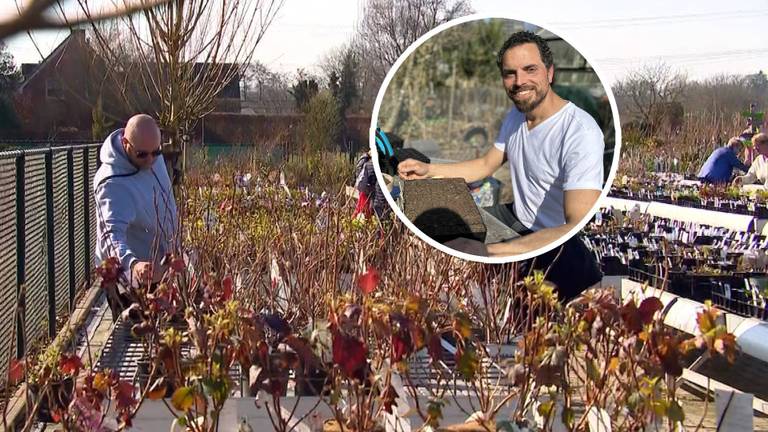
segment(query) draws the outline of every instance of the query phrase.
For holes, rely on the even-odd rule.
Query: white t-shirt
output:
[[[564,207],[564,191],[578,189],[602,190],[603,184],[603,166],[604,144],[602,132],[593,118],[570,101],[556,113],[532,129],[528,129],[524,114],[513,107],[503,121],[495,146],[499,150],[505,152],[510,167],[515,213],[519,220],[533,231],[565,224]]]

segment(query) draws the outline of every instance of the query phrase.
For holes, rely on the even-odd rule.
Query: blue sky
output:
[[[764,33],[768,23],[768,0],[752,0],[729,2],[708,0],[678,2],[670,0],[614,1],[603,0],[579,1],[553,0],[538,2],[526,1],[473,0],[472,5],[477,12],[524,20],[548,28],[566,39],[596,65],[607,81],[618,78],[640,65],[661,60],[697,79],[721,73],[744,74],[768,69],[768,38]],[[256,58],[276,70],[293,73],[298,67],[312,69],[329,50],[348,40],[360,15],[363,0],[336,0],[325,2],[298,0],[286,0],[283,8],[256,51]],[[36,62],[41,58],[26,34],[6,41],[18,62]],[[43,54],[47,54],[66,36],[67,31],[33,32]],[[2,0],[0,20],[15,12],[12,0]]]

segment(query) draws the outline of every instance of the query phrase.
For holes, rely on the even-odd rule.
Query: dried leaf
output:
[[[463,339],[469,338],[472,334],[472,325],[471,321],[467,315],[462,312],[455,314],[453,321],[453,328],[456,333]]]
[[[607,369],[609,373],[615,372],[618,370],[619,362],[619,358],[617,357],[612,357],[609,362],[608,367]]]
[[[167,388],[166,382],[162,376],[155,381],[146,396],[151,400],[158,400],[164,398],[166,394]]]
[[[467,380],[470,381],[475,377],[479,367],[479,359],[474,349],[471,345],[465,349],[458,348],[455,354],[457,371]]]
[[[232,298],[233,290],[233,282],[232,277],[228,275],[222,281],[222,297],[223,301],[228,301]]]

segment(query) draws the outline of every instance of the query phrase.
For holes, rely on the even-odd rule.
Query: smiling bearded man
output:
[[[559,97],[551,88],[554,77],[554,64],[552,52],[544,38],[523,30],[514,34],[506,41],[498,53],[497,62],[505,91],[515,105],[504,118],[496,143],[484,156],[473,160],[447,164],[428,164],[411,159],[401,162],[398,167],[399,175],[406,180],[440,176],[462,178],[471,183],[492,175],[505,161],[509,161],[514,202],[509,204],[501,204],[485,209],[520,236],[498,243],[486,245],[477,241],[463,238],[450,241],[445,246],[479,256],[507,256],[525,253],[545,246],[559,239],[575,227],[586,217],[598,198],[603,186],[603,167],[604,141],[601,129],[589,114],[572,103]],[[591,268],[589,280],[595,282],[594,260],[577,237],[567,241],[563,255],[581,256],[573,261],[574,265]]]

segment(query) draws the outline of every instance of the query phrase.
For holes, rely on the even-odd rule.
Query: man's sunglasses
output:
[[[150,156],[151,155],[155,157],[161,156],[162,152],[162,147],[150,152],[144,151],[138,151],[132,143],[126,139],[126,141],[130,146],[134,148],[135,152],[135,156],[140,159],[144,159]]]

